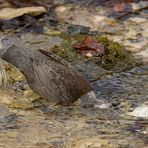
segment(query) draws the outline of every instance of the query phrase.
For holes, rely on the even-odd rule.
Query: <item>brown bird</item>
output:
[[[1,58],[11,64],[18,68],[24,75],[26,78],[28,83],[32,89],[32,90],[38,94],[43,98],[47,99],[54,104],[69,105],[77,100],[82,96],[86,94],[91,91],[91,87],[87,81],[78,70],[71,66],[68,62],[54,54],[50,52],[43,50],[33,50],[17,46],[8,39],[1,39],[2,47],[0,50],[0,58]]]

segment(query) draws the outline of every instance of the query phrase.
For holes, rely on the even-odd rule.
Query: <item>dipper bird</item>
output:
[[[50,52],[43,50],[33,50],[21,47],[12,42],[9,38],[1,39],[1,42],[2,46],[0,50],[0,58],[1,58],[11,64],[18,68],[24,75],[26,78],[28,83],[32,90],[38,94],[43,98],[47,99],[51,102],[55,104],[58,104],[67,106],[79,99],[82,96],[86,94],[92,90],[87,80],[83,77],[81,73],[72,66],[66,61],[60,57]]]

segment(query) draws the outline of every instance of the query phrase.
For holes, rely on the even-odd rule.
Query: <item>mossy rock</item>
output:
[[[97,62],[100,66],[105,68],[108,69],[125,69],[131,67],[135,65],[135,61],[131,54],[130,53],[126,51],[125,47],[123,45],[108,39],[109,38],[105,37],[98,36],[97,38],[99,42],[100,42],[104,45],[106,50],[105,49],[105,53]]]
[[[124,46],[123,45],[108,39],[109,38],[99,35],[91,36],[98,40],[98,42],[102,43],[104,45],[105,49],[105,54],[102,56],[98,57],[94,57],[88,58],[76,52],[76,51],[73,47],[74,43],[84,40],[84,39],[87,35],[78,34],[72,35],[65,34],[61,34],[61,37],[64,39],[62,44],[60,46],[56,46],[50,49],[53,52],[63,58],[64,58],[70,62],[72,62],[77,61],[77,62],[81,61],[88,62],[90,61],[98,64],[99,67],[102,67],[109,70],[121,70],[129,68],[134,66],[136,63],[134,59],[130,53],[126,51]]]

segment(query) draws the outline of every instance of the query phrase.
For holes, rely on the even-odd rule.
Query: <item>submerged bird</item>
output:
[[[87,81],[78,70],[77,70],[66,61],[65,60],[50,52],[43,50],[33,50],[21,47],[16,45],[7,38],[8,39],[2,39],[1,41],[2,47],[0,47],[0,58],[1,58],[11,64],[18,68],[24,75],[26,78],[29,85],[32,89],[32,90],[38,94],[43,98],[47,99],[51,102],[55,104],[65,105],[67,106],[79,99],[82,96],[86,94],[91,91],[91,87]]]

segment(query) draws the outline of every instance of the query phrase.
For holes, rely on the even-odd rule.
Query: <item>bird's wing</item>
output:
[[[53,102],[59,103],[62,102],[62,99],[67,100],[69,99],[65,92],[66,92],[65,84],[64,86],[63,83],[60,79],[60,78],[59,74],[55,71],[54,70],[50,65],[50,64],[43,63],[34,61],[33,64],[33,69],[35,74],[35,78],[37,83],[37,89],[40,95],[52,101]]]
[[[71,67],[71,65],[66,61],[62,58],[51,52],[39,49],[40,52],[45,55],[49,57],[54,61],[59,63],[67,67]]]

